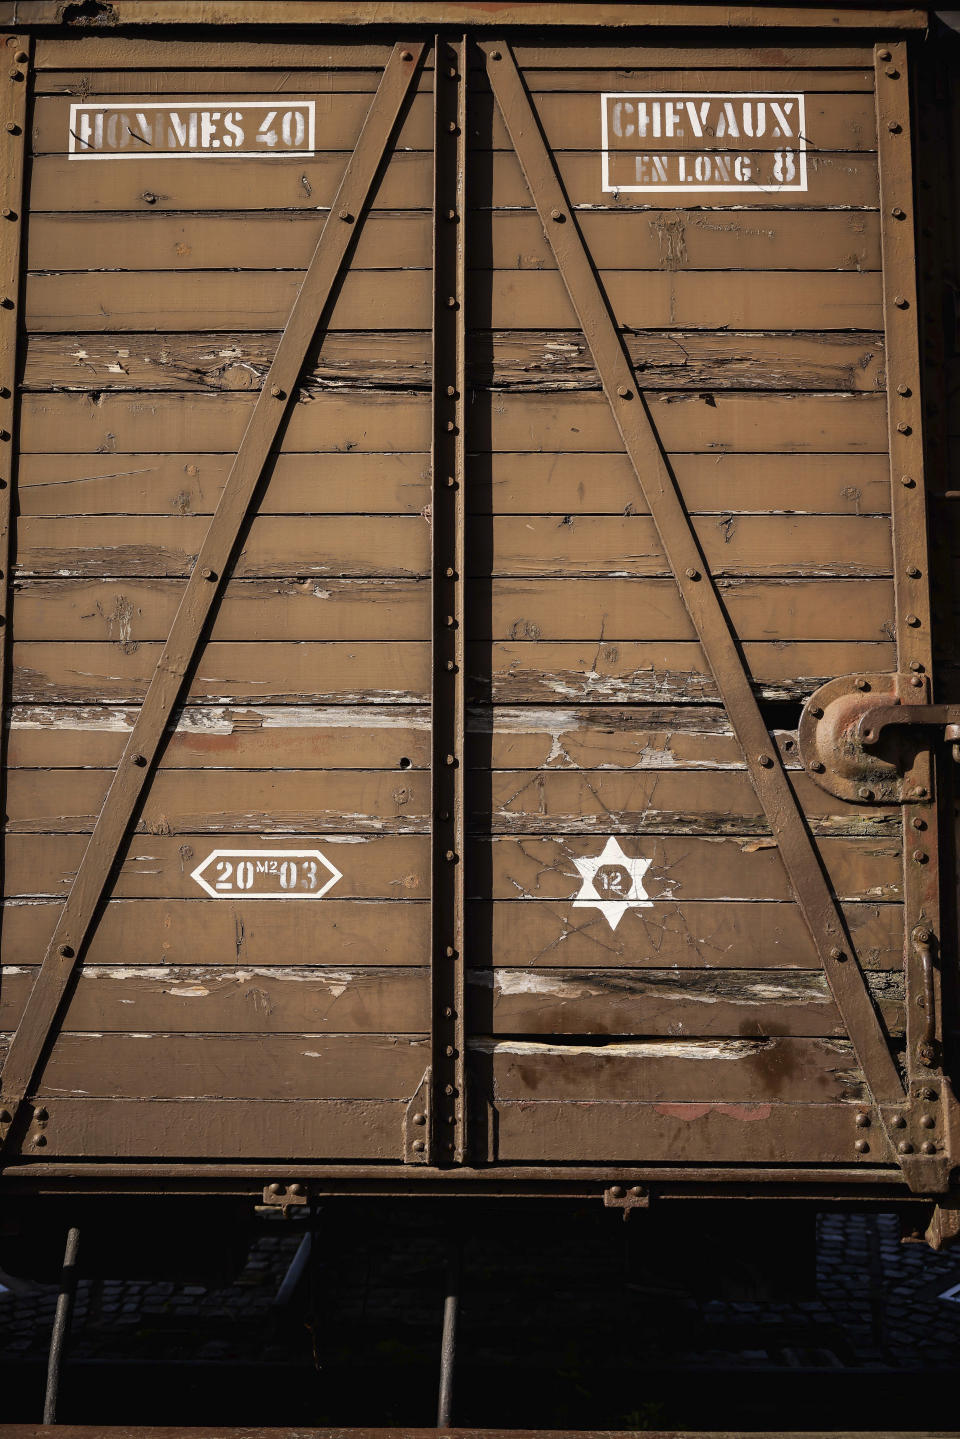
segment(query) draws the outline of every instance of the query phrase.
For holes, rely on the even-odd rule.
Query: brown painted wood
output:
[[[877,213],[842,211],[811,212],[780,210],[716,213],[664,209],[641,213],[585,212],[580,223],[595,263],[605,270],[880,270],[880,230]],[[162,212],[73,215],[68,228],[54,215],[40,211],[32,218],[26,260],[31,271],[157,271],[306,269],[317,220],[310,212],[285,211],[280,214],[228,213],[167,214]],[[554,269],[554,262],[536,215],[501,211],[489,221],[478,215],[471,226],[470,264],[475,270]],[[373,214],[357,237],[354,270],[429,268],[431,219],[424,213]]]
[[[849,514],[890,514],[889,466],[885,455],[744,455],[721,453],[676,456],[672,462],[691,513],[771,512]],[[180,515],[211,514],[224,484],[230,458],[224,455],[39,454],[22,457],[18,485],[21,515],[100,514],[122,513]],[[538,453],[468,456],[469,514],[566,513],[588,509],[593,513],[647,512],[626,456]],[[353,452],[315,457],[293,454],[277,455],[258,513],[419,513],[429,501],[428,455]]]
[[[267,968],[334,966],[344,968],[423,965],[429,946],[429,907],[414,891],[411,899],[342,900],[329,896],[320,901],[290,899],[279,903],[251,902],[230,898],[211,903],[206,897],[173,899],[111,899],[105,907],[87,952],[86,966],[191,966],[202,953],[205,964]],[[9,902],[0,912],[5,967],[31,966],[50,942],[60,905],[49,901]],[[0,985],[8,981],[0,972]]]
[[[877,273],[856,271],[780,272],[743,271],[602,271],[601,276],[620,325],[633,327],[684,327],[692,329],[877,330],[882,326],[882,289]],[[32,275],[27,282],[26,323],[32,333],[54,333],[77,328],[98,331],[182,330],[189,325],[210,331],[238,329],[238,319],[253,331],[281,327],[303,279],[300,271],[204,271],[126,271]],[[549,270],[472,271],[467,319],[479,328],[578,328],[559,275]],[[423,270],[383,270],[373,285],[363,272],[347,276],[331,311],[330,328],[335,331],[384,328],[424,330],[429,324],[431,297],[430,275]]]
[[[628,335],[630,357],[649,383],[659,388],[688,388],[876,391],[884,386],[882,336],[858,331],[814,334],[674,331]],[[270,365],[278,337],[273,334],[247,334],[231,331],[225,334],[109,335],[83,333],[32,336],[25,347],[24,384],[28,390],[133,391],[193,390],[217,392],[258,389]],[[556,391],[597,388],[598,381],[583,338],[570,330],[474,333],[468,374],[477,385]],[[301,377],[301,389],[312,394],[332,388],[424,388],[429,382],[429,340],[426,332],[386,331],[328,335]]]
[[[824,1102],[865,1098],[864,1087],[849,1041],[822,1039],[813,1043],[792,1036],[767,1039],[679,1040],[637,1040],[592,1046],[588,1041],[552,1045],[549,1041],[525,1040],[474,1041],[474,1065],[492,1084],[495,1099],[507,1101],[686,1101],[742,1103],[778,1099],[795,1103]]]
[[[605,640],[653,638],[692,639],[696,634],[670,580],[640,578],[474,581],[468,587],[475,639],[585,639],[604,635]],[[234,580],[228,586],[211,631],[213,640],[418,640],[429,638],[429,599],[424,582],[415,580],[323,580]],[[854,581],[813,579],[728,581],[723,592],[728,612],[741,639],[888,640],[893,627],[893,594],[890,580],[858,578]],[[43,639],[53,633],[63,640],[109,640],[126,648],[165,637],[183,586],[177,580],[50,579],[17,581],[15,588],[17,637],[22,641]]]
[[[304,771],[202,770],[158,772],[150,788],[133,831],[137,833],[355,833],[428,832],[430,817],[429,782],[425,772],[344,770]],[[12,833],[90,833],[104,801],[111,774],[93,770],[11,771],[7,792],[8,829]]]
[[[65,1013],[60,1033],[98,1032],[112,1036],[131,1030],[154,1033],[179,1031],[223,1037],[252,1034],[325,1036],[321,1063],[301,1067],[317,1075],[325,1090],[309,1097],[335,1097],[346,1092],[367,1098],[354,1089],[360,1072],[352,1067],[370,1065],[371,1074],[383,1073],[394,1046],[351,1041],[347,1036],[413,1034],[426,1028],[429,1012],[429,983],[425,969],[400,967],[337,969],[295,965],[235,968],[223,966],[98,966],[85,962]],[[3,971],[0,1022],[7,1032],[15,1028],[38,970],[18,966]],[[258,1065],[250,1064],[248,1044],[240,1048],[254,1078]],[[343,1066],[342,1087],[338,1087],[337,1066]],[[78,1053],[73,1062],[83,1065]]]
[[[475,1032],[508,1035],[575,1035],[603,1034],[630,1037],[697,1037],[749,1038],[782,1035],[844,1038],[846,1032],[822,971],[757,972],[750,970],[697,971],[645,970],[639,974],[622,970],[607,972],[595,965],[584,971],[496,969],[470,972],[471,1020]],[[904,1028],[903,985],[899,974],[867,974],[871,992],[890,1035],[902,1036]]]

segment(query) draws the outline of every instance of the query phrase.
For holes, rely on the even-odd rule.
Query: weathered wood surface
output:
[[[474,580],[466,588],[474,639],[633,639],[694,639],[695,633],[673,580],[641,578],[569,579]],[[211,630],[212,639],[424,640],[431,634],[427,582],[414,580],[297,580],[235,580],[229,583]],[[893,588],[888,579],[822,579],[725,581],[721,594],[740,639],[890,640],[894,633]],[[127,649],[166,637],[184,586],[176,580],[18,579],[14,585],[18,639],[110,640]],[[69,569],[72,552],[62,552]]]
[[[849,211],[810,212],[781,210],[721,215],[667,209],[648,213],[584,212],[579,221],[595,264],[606,270],[879,270],[881,262],[878,214]],[[281,213],[121,214],[77,213],[66,227],[58,217],[40,212],[33,216],[27,241],[28,268],[33,271],[291,269],[302,270],[308,265],[322,218],[314,211]],[[556,269],[537,215],[499,211],[491,217],[476,212],[471,223],[469,264],[476,270]],[[428,214],[409,212],[395,214],[377,213],[366,220],[357,237],[354,270],[430,268],[431,222]]]
[[[195,899],[112,899],[107,903],[86,951],[84,966],[191,966],[201,954],[208,965],[252,967],[301,967],[416,966],[424,964],[429,953],[429,909],[425,894],[418,899],[342,900],[329,896],[320,901],[291,898],[275,904],[227,898],[212,904],[194,887]],[[56,901],[7,902],[0,913],[4,966],[37,965],[49,944],[61,906]],[[7,982],[0,970],[0,987]]]
[[[643,880],[652,898],[670,900],[792,900],[780,856],[768,838],[701,838],[652,837],[643,844],[652,866]],[[597,857],[596,836],[547,838],[533,836],[472,842],[465,860],[470,899],[573,901],[583,886],[573,856]],[[324,836],[321,848],[343,874],[334,891],[338,900],[357,898],[416,899],[429,895],[429,843],[426,836],[406,835],[374,836]],[[217,846],[209,835],[134,836],[120,866],[113,891],[116,898],[193,899],[200,894],[190,872]],[[824,837],[816,845],[841,900],[899,900],[902,886],[900,845],[887,840]],[[17,835],[5,840],[7,896],[63,896],[68,890],[86,842],[83,836]],[[230,848],[256,850],[254,838],[239,841]],[[637,911],[628,912],[621,927],[640,922]]]
[[[344,770],[302,771],[204,769],[160,772],[151,782],[134,832],[147,834],[194,833],[426,833],[430,827],[430,781],[426,772]],[[103,804],[111,775],[97,770],[19,770],[11,773],[7,789],[7,827],[10,833],[90,833]]]
[[[685,1165],[716,1163],[718,1154],[728,1163],[800,1164],[805,1163],[852,1163],[860,1158],[852,1146],[861,1132],[855,1128],[856,1106],[853,1102],[819,1104],[764,1101],[740,1104],[713,1101],[689,1102],[607,1102],[510,1101],[497,1103],[497,1158],[501,1163],[559,1161],[575,1153],[580,1161],[621,1163],[652,1162]],[[861,1162],[892,1162],[893,1156],[879,1124],[871,1130],[870,1151]]]
[[[635,773],[511,771],[474,772],[467,786],[469,826],[474,833],[548,833],[754,835],[769,832],[765,817],[746,771],[677,770]],[[153,778],[136,827],[137,833],[257,833],[428,832],[430,819],[429,778],[423,771],[210,769],[181,771],[167,769]],[[83,833],[92,831],[111,777],[109,772],[90,769],[17,770],[10,772],[6,801],[9,833]],[[860,805],[835,799],[801,771],[794,776],[793,787],[815,833],[898,836],[902,819],[898,807]]]
[[[716,454],[671,456],[672,466],[690,511],[702,514],[769,513],[890,514],[889,460],[885,454]],[[231,457],[221,454],[45,454],[24,455],[19,463],[18,492],[21,515],[96,514],[211,514],[224,485]],[[468,456],[466,497],[469,514],[568,513],[588,509],[593,513],[647,513],[647,507],[625,454],[533,453]],[[279,454],[275,459],[257,513],[419,513],[430,501],[428,455],[354,452],[318,455]]]
[[[291,769],[296,770],[359,769],[424,770],[430,766],[430,715],[426,706],[335,707],[301,706],[256,706],[185,709],[172,724],[158,764],[164,769]],[[114,767],[118,762],[137,715],[137,709],[96,705],[19,707],[8,715],[7,763],[11,768]],[[796,742],[791,734],[782,743]]]
[[[364,1100],[349,1099],[250,1103],[246,1100],[165,1101],[161,1100],[65,1098],[58,1094],[43,1097],[51,1118],[45,1129],[46,1157],[142,1159],[150,1161],[187,1155],[194,1160],[271,1160],[285,1166],[300,1158],[338,1160],[390,1160],[402,1163],[404,1112],[413,1092],[402,1100]]]
[[[669,455],[728,451],[740,453],[885,453],[886,405],[884,395],[753,394],[687,395],[648,393],[654,423]],[[223,453],[240,440],[254,403],[248,394],[85,395],[59,393],[23,396],[21,449],[26,453]],[[423,451],[429,448],[429,402],[426,396],[375,394],[331,394],[304,399],[292,409],[282,446],[286,452]],[[607,401],[601,394],[498,395],[487,413],[471,414],[471,451],[478,452],[556,451],[560,453],[609,452],[620,455],[623,449]]]
[[[863,1099],[865,1088],[848,1040],[821,1039],[813,1043],[793,1036],[761,1039],[685,1040],[638,1040],[592,1045],[588,1041],[560,1044],[512,1039],[472,1041],[472,1063],[478,1078],[490,1084],[496,1101],[659,1101],[756,1102],[773,1098],[797,1103]]]
[[[699,647],[695,642],[545,641],[469,643],[467,671],[472,701],[505,703],[621,704],[715,702],[719,694]],[[413,642],[279,642],[271,644],[209,642],[187,692],[187,703],[367,704],[422,703],[428,698],[430,677],[429,645]],[[131,654],[112,642],[22,642],[13,646],[13,701],[72,704],[132,702],[141,700],[161,649],[159,642],[141,644]],[[757,692],[769,700],[804,700],[827,679],[856,672],[885,672],[895,668],[895,647],[889,642],[745,642],[745,658]]]
[[[601,271],[601,279],[619,324],[635,328],[676,327],[693,329],[876,330],[882,329],[882,285],[876,272],[842,271],[752,272],[614,270]],[[179,331],[189,327],[210,331],[275,329],[283,325],[303,280],[302,271],[203,271],[177,273],[119,271],[30,275],[26,289],[26,325],[30,332],[54,333],[78,328],[98,332]],[[559,275],[549,270],[471,271],[466,315],[471,326],[498,329],[577,328],[576,316]],[[377,272],[375,284],[367,273],[348,273],[332,307],[329,328],[336,331],[426,329],[430,325],[432,288],[429,271],[392,269]]]
[[[671,573],[652,519],[645,515],[598,516],[570,514],[563,516],[494,516],[489,523],[474,526],[466,538],[468,575],[479,577],[667,576]],[[889,520],[875,516],[724,516],[695,519],[694,526],[712,572],[716,576],[885,576],[891,574],[892,557]],[[232,565],[236,577],[424,577],[430,572],[428,516],[370,517],[327,517],[312,523],[298,517],[255,517]],[[202,517],[81,517],[21,519],[14,558],[18,576],[160,577],[190,574],[208,526]]]
[[[732,970],[698,972],[648,969],[638,975],[621,969],[609,972],[595,966],[583,971],[509,968],[470,972],[470,1021],[474,1032],[508,1035],[603,1034],[630,1037],[762,1037],[777,1035],[842,1038],[846,1032],[822,972]],[[904,1027],[903,984],[901,975],[884,972],[865,976],[889,1034],[902,1035]]]
[[[316,209],[330,206],[345,169],[345,152],[299,157],[205,158],[202,165],[185,164],[182,159],[134,159],[113,165],[100,162],[77,163],[64,156],[42,156],[34,160],[30,182],[30,209],[55,212],[173,210],[235,210]],[[815,152],[808,156],[809,190],[716,193],[710,196],[712,209],[876,209],[879,202],[876,157],[870,154]],[[432,201],[432,156],[426,152],[400,151],[392,157],[370,203],[373,210],[429,209]],[[532,209],[531,196],[515,153],[480,151],[472,157],[472,205]],[[660,208],[657,195],[603,192],[597,152],[561,152],[556,161],[571,203],[622,210]],[[703,196],[694,194],[686,207],[671,195],[672,208],[703,209]]]
[[[190,966],[202,954],[207,965],[278,967],[418,966],[429,954],[429,907],[421,900],[339,900],[330,895],[321,902],[291,899],[278,904],[252,903],[233,897],[212,904],[206,899],[113,899],[108,902],[86,953],[85,966]],[[742,967],[814,970],[817,954],[793,901],[656,901],[650,909],[632,910],[614,932],[599,911],[572,909],[567,901],[473,900],[468,906],[473,960],[495,957],[498,968],[591,969],[601,958],[604,969],[737,969]],[[855,902],[845,905],[845,918],[860,964],[869,970],[902,970],[903,912],[900,904]],[[13,900],[0,911],[4,966],[34,966],[48,945],[60,909],[54,900]]]
[[[805,99],[805,134],[812,149],[832,151],[870,151],[876,149],[876,118],[872,95],[857,93],[813,93]],[[601,133],[601,88],[592,77],[577,93],[549,92],[536,81],[530,97],[552,150],[581,150],[594,134],[599,145]],[[309,87],[299,92],[284,91],[289,98],[315,98],[318,137],[326,151],[353,150],[370,105],[370,93],[331,92],[317,101]],[[70,98],[40,97],[35,105],[31,128],[33,155],[64,155],[69,149]],[[468,127],[469,142],[478,148],[513,151],[508,132],[491,93],[473,95]],[[430,150],[433,143],[433,97],[421,84],[397,130],[396,150]],[[125,109],[132,129],[145,138],[129,144],[147,158],[151,151],[170,148],[162,136],[152,134],[149,112],[139,112],[135,99]],[[766,133],[750,142],[754,150],[774,150],[788,143],[770,127]],[[655,143],[665,149],[679,149],[690,143],[691,131],[687,128],[684,135],[662,136]],[[729,150],[731,141],[714,141],[706,135],[703,148]],[[276,105],[276,95],[271,87],[250,99],[260,98]],[[611,133],[611,146],[630,149],[630,139],[619,140]],[[729,93],[729,81],[724,77],[723,89]]]
[[[626,335],[627,348],[645,385],[675,388],[826,390],[876,391],[885,388],[882,335],[857,331],[815,334],[674,331]],[[223,334],[140,334],[103,336],[93,333],[31,336],[26,346],[23,383],[27,390],[188,390],[220,392],[259,389],[272,361],[278,335],[231,332]],[[584,339],[573,331],[554,330],[541,332],[499,331],[472,335],[468,376],[474,384],[548,391],[594,389],[600,385]],[[301,378],[301,389],[309,393],[348,388],[428,388],[430,371],[430,344],[427,332],[380,331],[326,335]]]
[[[310,966],[230,967],[221,965],[101,966],[85,962],[60,1024],[60,1033],[184,1032],[209,1035],[261,1034],[330,1035],[310,1072],[322,1075],[323,1097],[352,1092],[364,1064],[383,1071],[385,1055],[406,1054],[402,1046],[349,1039],[344,1036],[413,1034],[428,1028],[430,1002],[428,969],[400,967],[337,969]],[[7,1032],[15,1029],[38,970],[8,963],[0,973],[0,1026]],[[344,1088],[337,1088],[337,1065],[342,1066]],[[249,1046],[242,1046],[242,1055],[249,1065]],[[252,1076],[259,1066],[250,1064]]]

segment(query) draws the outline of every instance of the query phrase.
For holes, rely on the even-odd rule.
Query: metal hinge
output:
[[[919,731],[942,729],[944,739],[954,746],[954,758],[960,758],[960,705],[928,704],[929,683],[925,674],[867,674],[839,677],[818,688],[804,707],[799,726],[800,754],[806,768],[818,785],[838,798],[865,803],[921,803],[930,800],[932,789],[929,739]]]

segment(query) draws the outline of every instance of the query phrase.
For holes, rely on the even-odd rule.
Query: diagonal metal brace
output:
[[[168,723],[200,648],[211,611],[225,581],[231,558],[281,428],[292,403],[304,361],[352,248],[357,222],[364,214],[407,95],[419,71],[426,45],[395,45],[320,234],[317,247],[296,298],[165,643],[138,716],[105,799],[13,1039],[2,1075],[3,1140],[17,1131],[16,1119],[43,1059],[72,976],[80,962],[101,901],[139,803],[148,784]]]
[[[845,929],[845,925],[778,752],[766,728],[732,628],[690,520],[626,350],[509,45],[502,39],[480,41],[488,76],[556,262],[581,327],[636,477],[744,756],[799,907],[817,949],[831,991],[876,1105],[904,1103],[904,1086]]]

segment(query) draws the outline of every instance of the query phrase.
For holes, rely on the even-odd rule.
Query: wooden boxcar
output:
[[[951,648],[949,407],[953,250],[948,44],[926,9],[883,5],[396,4],[21,0],[1,5],[0,498],[3,508],[5,777],[0,1194],[125,1190],[238,1192],[289,1205],[326,1192],[592,1194],[626,1210],[669,1195],[809,1195],[911,1202],[937,1243],[957,1226],[950,1190],[960,1127],[949,1071],[957,970],[948,821],[957,650]]]

